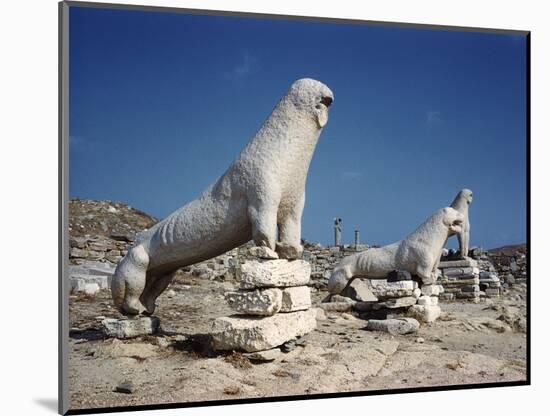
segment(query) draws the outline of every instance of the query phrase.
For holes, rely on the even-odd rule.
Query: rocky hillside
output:
[[[69,203],[70,262],[74,264],[81,264],[86,261],[96,261],[116,264],[126,252],[129,244],[134,240],[137,233],[149,228],[156,223],[156,219],[143,212],[124,204],[108,201],[102,201],[73,199]]]
[[[128,205],[120,203],[108,201],[87,200],[76,199],[69,201],[69,231],[71,237],[76,237],[88,235],[106,237],[117,240],[128,241],[132,241],[137,233],[145,229],[149,228],[157,222],[157,219]]]

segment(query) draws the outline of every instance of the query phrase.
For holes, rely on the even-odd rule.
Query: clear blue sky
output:
[[[302,233],[305,239],[329,244],[333,238],[333,217],[343,217],[343,241],[352,242],[355,228],[360,230],[363,243],[384,244],[403,238],[437,209],[449,204],[463,186],[474,190],[474,201],[470,208],[471,244],[488,248],[526,241],[526,141],[525,36],[488,34],[376,26],[108,10],[70,7],[70,197],[121,201],[161,218],[194,198],[221,175],[257,130],[293,80],[308,76],[326,83],[336,95],[328,123],[321,136],[308,175]]]

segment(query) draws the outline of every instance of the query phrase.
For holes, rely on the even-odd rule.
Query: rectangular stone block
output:
[[[248,352],[253,352],[271,349],[281,345],[288,341],[315,330],[317,309],[313,308],[306,311],[300,311],[274,315],[267,317],[223,317],[215,320],[212,327],[212,347],[217,350],[240,350]]]
[[[462,292],[479,292],[480,290],[480,289],[479,285],[463,285],[461,289]]]
[[[269,316],[273,315],[281,310],[282,304],[282,293],[281,289],[272,288],[259,290],[230,292],[225,293],[225,298],[232,310],[242,314]]]
[[[310,309],[311,305],[311,289],[307,286],[299,286],[295,287],[290,287],[282,290],[282,304],[280,312],[291,312]]]
[[[442,279],[440,282],[445,288],[450,287],[460,287],[466,285],[478,284],[480,283],[480,279],[476,277],[477,278],[457,279]]]
[[[480,270],[476,267],[462,267],[460,268],[448,268],[443,270],[443,275],[448,277],[455,276],[467,276],[478,275]]]
[[[257,261],[248,261],[242,264],[240,276],[237,276],[242,288],[250,289],[251,288],[274,287],[283,287],[304,286],[309,282],[311,271],[310,263],[303,260],[297,260],[291,261],[280,259],[281,260]]]
[[[480,292],[459,292],[461,293],[456,293],[455,295],[457,299],[472,299],[479,298],[480,294]]]
[[[90,284],[97,284],[100,289],[109,289],[110,285],[111,276],[87,275],[73,275],[70,279],[71,292],[77,292],[84,291],[85,285]]]
[[[408,314],[413,317],[420,321],[428,323],[434,322],[437,318],[438,319],[441,313],[441,308],[437,305],[413,305],[408,309]]]
[[[407,297],[414,296],[414,290],[418,288],[418,283],[411,280],[393,281],[389,281],[385,279],[371,279],[370,281],[371,290],[374,296],[376,296],[379,300],[383,300],[391,298]]]
[[[438,303],[438,297],[434,296],[421,296],[417,301],[418,305],[437,305]]]
[[[405,297],[395,298],[389,299],[384,302],[380,302],[378,306],[392,309],[406,307],[412,306],[412,305],[416,304],[417,300],[417,298],[413,296],[407,296],[409,297]]]
[[[442,292],[441,288],[442,289],[441,285],[433,285],[429,284],[431,285],[424,285],[420,288],[422,295],[429,296],[438,296],[440,292]]]
[[[156,317],[139,317],[141,318],[125,319],[106,319],[102,321],[103,331],[107,336],[112,337],[125,339],[145,335],[150,335],[156,333],[160,326],[160,320]]]
[[[444,261],[440,262],[439,267],[441,269],[451,268],[466,267],[477,267],[477,261],[470,258],[467,258],[462,260],[448,261]]]
[[[498,297],[500,294],[500,289],[489,288],[485,290],[486,295],[492,297]]]

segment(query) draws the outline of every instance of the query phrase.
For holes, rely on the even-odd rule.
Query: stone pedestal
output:
[[[480,290],[480,271],[478,267],[477,261],[470,258],[466,258],[462,260],[446,261],[440,262],[439,267],[442,273],[438,282],[445,288],[444,300],[466,300],[478,303],[482,294]]]
[[[311,272],[311,264],[302,260],[291,261],[279,259],[272,260],[252,260],[243,264],[238,279],[241,288],[237,291],[226,293],[225,297],[230,307],[237,313],[232,316],[215,319],[212,329],[213,348],[219,350],[239,350],[249,352],[255,352],[272,349],[314,330],[316,326],[316,309],[311,309],[311,296],[308,284]]]

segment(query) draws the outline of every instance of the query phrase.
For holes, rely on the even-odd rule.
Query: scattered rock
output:
[[[398,319],[370,320],[369,319],[366,329],[373,331],[381,331],[396,335],[397,334],[401,335],[415,332],[419,329],[420,325],[416,319],[410,318],[396,318]]]
[[[342,295],[356,301],[377,301],[378,299],[373,293],[368,282],[362,279],[356,278],[351,281],[342,292]]]
[[[160,326],[160,320],[156,317],[137,317],[139,318],[121,319],[106,319],[102,321],[103,330],[106,336],[117,338],[131,338],[143,335],[151,335],[157,332]]]
[[[307,286],[298,286],[296,287],[291,287],[283,289],[282,294],[282,305],[279,312],[291,312],[295,311],[306,310],[311,307],[311,289]]]
[[[132,394],[134,391],[135,390],[133,385],[131,382],[127,381],[126,381],[116,386],[116,387],[114,391],[116,392],[128,394]]]

